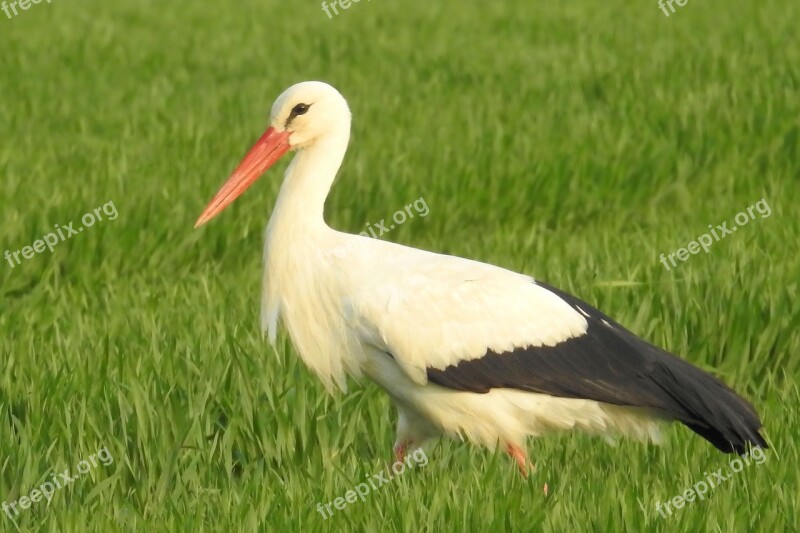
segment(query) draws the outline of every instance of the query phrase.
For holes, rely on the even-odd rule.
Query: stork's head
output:
[[[271,110],[268,128],[245,156],[229,178],[214,197],[196,222],[195,227],[200,226],[218,214],[231,203],[259,177],[288,151],[305,149],[334,134],[349,134],[351,115],[345,100],[337,90],[324,82],[312,81],[299,83],[288,88],[276,99]]]
[[[324,82],[312,81],[296,84],[284,91],[273,104],[270,115],[270,127],[288,136],[289,149],[301,149],[312,144],[329,132],[345,128],[349,129],[351,117],[347,102],[336,89]]]

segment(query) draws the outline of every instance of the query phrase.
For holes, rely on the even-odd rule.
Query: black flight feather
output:
[[[616,405],[649,408],[669,418],[680,421],[724,452],[745,453],[747,443],[765,448],[767,444],[759,432],[762,424],[753,406],[712,375],[638,337],[595,308],[575,297],[553,287],[537,282],[542,287],[557,295],[587,318],[588,328],[585,334],[564,341],[554,346],[544,346],[517,348],[510,352],[499,353],[489,350],[484,356],[440,369],[429,367],[426,372],[430,382],[452,389],[484,394],[493,388],[510,388],[568,398],[587,399]]]

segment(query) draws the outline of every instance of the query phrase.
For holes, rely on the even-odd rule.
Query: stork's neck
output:
[[[333,182],[344,158],[349,138],[349,127],[331,132],[308,146],[299,150],[287,170],[267,230],[268,243],[276,239],[281,240],[300,241],[307,240],[318,233],[330,230],[324,221],[324,204]]]

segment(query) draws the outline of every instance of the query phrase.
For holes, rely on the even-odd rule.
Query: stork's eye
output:
[[[303,115],[307,112],[310,107],[310,105],[301,103],[297,105],[292,109],[291,114],[292,116],[296,116]]]

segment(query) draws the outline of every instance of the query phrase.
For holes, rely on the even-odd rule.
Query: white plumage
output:
[[[534,282],[531,277],[486,264],[335,231],[323,221],[323,205],[344,156],[350,133],[350,113],[344,98],[333,88],[321,82],[305,82],[287,89],[273,105],[269,128],[199,218],[197,226],[214,217],[286,151],[298,150],[286,174],[266,232],[262,326],[274,343],[279,322],[284,324],[301,358],[329,389],[346,389],[346,376],[367,376],[386,390],[396,404],[399,413],[395,450],[400,458],[409,446],[418,446],[439,435],[459,436],[490,448],[503,444],[525,473],[524,439],[551,431],[577,428],[596,434],[622,433],[641,439],[657,439],[657,421],[676,417],[723,450],[727,441],[732,450],[758,439],[759,420],[750,406],[714,378],[639,339],[591,306]],[[692,397],[702,388],[711,388],[719,404]],[[661,375],[678,375],[673,384]]]

